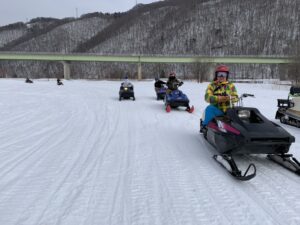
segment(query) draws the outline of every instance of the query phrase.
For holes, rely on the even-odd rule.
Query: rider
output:
[[[159,77],[155,77],[155,83],[154,84],[155,88],[161,89],[160,88],[164,87],[164,83],[165,84],[167,83],[159,79]]]
[[[128,76],[125,76],[125,78],[123,82],[121,84],[121,89],[126,87],[131,89],[132,91],[133,89],[133,84],[129,81]]]
[[[201,128],[200,132],[203,132],[208,124],[214,117],[224,115],[228,108],[230,108],[232,102],[238,102],[238,96],[237,91],[233,83],[228,81],[229,73],[229,68],[225,65],[221,65],[216,68],[214,80],[209,84],[206,90],[205,97],[205,101],[209,103],[209,106],[206,106],[204,119],[201,123]]]
[[[167,91],[168,94],[173,91],[179,89],[177,88],[183,84],[183,82],[178,79],[177,78],[175,72],[171,72],[169,75],[167,83],[168,90]]]

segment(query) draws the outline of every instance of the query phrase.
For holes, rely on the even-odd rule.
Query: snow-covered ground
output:
[[[186,82],[181,88],[189,97],[196,110],[192,115],[182,110],[174,110],[170,113],[166,113],[162,102],[156,100],[152,81],[133,82],[135,86],[136,101],[118,101],[118,91],[120,82],[106,81],[64,81],[65,86],[57,86],[54,80],[35,80],[33,84],[27,84],[22,80],[0,79],[0,225],[50,225],[54,224],[83,225],[139,225],[143,224],[156,225],[192,225],[207,224],[211,225],[244,224],[270,225],[277,224],[300,224],[300,180],[298,176],[268,160],[263,156],[252,156],[238,162],[242,167],[252,161],[257,165],[257,176],[248,182],[241,182],[234,179],[218,164],[212,158],[214,151],[199,133],[199,119],[206,105],[203,98],[207,83],[201,84]],[[276,110],[277,98],[287,98],[288,88],[264,84],[236,84],[239,93],[253,93],[257,97],[244,100],[245,105],[257,107],[265,116],[273,121]],[[286,125],[281,125],[296,137],[296,141],[289,151],[300,159],[300,129]]]

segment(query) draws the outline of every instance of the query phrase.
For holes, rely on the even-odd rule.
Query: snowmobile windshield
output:
[[[125,87],[132,87],[132,84],[129,82],[124,82],[122,86]]]
[[[252,110],[238,110],[237,114],[240,119],[244,122],[252,124],[259,123],[264,123],[264,120],[257,114]]]
[[[249,110],[239,110],[238,113],[238,117],[241,119],[249,119],[251,114]]]

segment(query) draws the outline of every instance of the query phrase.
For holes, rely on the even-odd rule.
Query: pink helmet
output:
[[[225,65],[221,65],[217,67],[215,71],[216,72],[225,72],[229,73],[229,68]]]
[[[228,79],[229,75],[229,68],[225,65],[221,65],[217,67],[215,71],[215,80],[217,78],[217,74],[220,72],[224,72],[228,75],[226,75],[226,79]]]

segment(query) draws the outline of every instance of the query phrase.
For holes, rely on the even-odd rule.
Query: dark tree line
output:
[[[282,79],[286,79],[291,80],[293,84],[299,86],[300,84],[300,43],[298,43],[294,45],[295,53],[293,57],[292,58],[293,62],[288,64],[281,65],[280,68],[280,74],[282,74]]]

